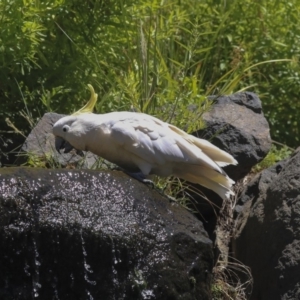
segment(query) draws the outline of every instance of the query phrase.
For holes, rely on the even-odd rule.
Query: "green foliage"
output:
[[[0,6],[0,127],[4,129],[6,125],[4,121],[7,117],[19,128],[25,129],[26,122],[20,115],[20,111],[34,120],[47,111],[51,110],[61,113],[72,113],[82,106],[88,96],[86,84],[91,82],[99,96],[98,112],[133,109],[156,115],[189,131],[202,126],[200,118],[203,111],[209,108],[206,99],[206,95],[222,95],[250,88],[261,96],[266,116],[270,123],[273,137],[294,147],[299,141],[299,101],[297,101],[299,81],[300,26],[299,19],[300,3],[296,0],[287,2],[265,0],[261,1],[243,0],[224,1],[216,0],[155,1],[143,0],[130,1],[114,0],[90,0],[86,2],[75,0],[34,1],[30,0],[22,1],[2,0]]]
[[[293,153],[293,149],[290,148],[286,146],[276,146],[273,144],[270,151],[269,152],[265,158],[259,163],[253,167],[252,171],[256,173],[261,171],[272,166],[278,162],[287,158]]]
[[[22,1],[2,0],[0,4],[0,61],[1,65],[0,72],[0,124],[3,129],[5,125],[4,120],[8,116],[22,128],[24,124],[18,113],[23,109],[35,119],[49,109],[63,113],[69,113],[76,109],[79,103],[84,100],[86,83],[92,81],[95,70],[100,68],[99,64],[95,62],[96,45],[100,54],[111,60],[112,55],[110,50],[109,39],[105,38],[108,34],[101,28],[116,27],[111,19],[121,14],[123,8],[118,1],[89,1],[88,3],[77,0],[73,1]]]
[[[298,61],[300,52],[299,2],[294,0],[286,2],[284,1],[266,1],[246,1],[240,8],[240,15],[248,17],[241,21],[245,24],[243,25],[238,24],[237,30],[238,34],[234,39],[240,40],[242,49],[245,49],[245,56],[254,63],[269,59],[284,58],[291,58],[293,61],[289,63],[269,64],[260,66],[246,78],[249,84],[256,83],[256,91],[260,96],[263,102],[264,111],[271,125],[271,131],[273,138],[293,146],[299,144],[299,105],[297,87],[299,84],[299,65]],[[242,31],[238,30],[239,27]]]
[[[234,288],[230,287],[230,291],[228,287],[226,283],[227,282],[223,282],[219,281],[213,284],[211,289],[212,293],[212,299],[215,300],[233,300],[238,299],[235,291]],[[228,293],[228,290],[231,292]]]
[[[28,153],[27,155],[26,153],[27,159],[27,160],[25,164],[24,165],[29,167],[40,168],[58,168],[59,166],[57,162],[52,158],[54,157],[49,154],[44,155],[46,156],[41,157],[33,153]]]

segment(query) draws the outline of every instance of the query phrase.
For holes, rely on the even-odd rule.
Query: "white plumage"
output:
[[[176,127],[146,114],[130,112],[114,112],[106,114],[99,114],[85,113],[64,117],[55,123],[53,127],[53,133],[56,137],[56,149],[65,148],[65,152],[69,152],[73,147],[78,150],[89,151],[131,172],[142,172],[145,176],[152,174],[163,176],[168,176],[172,175],[204,186],[214,191],[223,198],[233,194],[231,187],[233,182],[220,167],[230,164],[237,164],[236,160],[229,154],[208,142],[188,134]]]

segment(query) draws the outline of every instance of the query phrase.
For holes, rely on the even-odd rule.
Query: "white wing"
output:
[[[111,127],[110,137],[115,140],[118,144],[122,146],[124,150],[130,153],[137,158],[139,162],[144,161],[145,164],[151,165],[150,170],[160,168],[158,167],[170,168],[170,164],[183,163],[187,163],[187,169],[189,164],[194,164],[211,168],[222,174],[222,171],[211,158],[210,158],[198,147],[184,138],[169,127],[169,124],[163,122],[150,116],[143,114],[135,114],[129,118],[115,122]]]

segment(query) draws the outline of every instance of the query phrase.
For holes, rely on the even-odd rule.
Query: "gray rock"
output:
[[[211,110],[203,114],[203,118],[207,126],[206,128],[195,133],[196,136],[209,140],[214,144],[224,150],[233,155],[238,162],[238,166],[229,166],[224,169],[233,180],[241,179],[250,171],[252,167],[263,159],[267,154],[271,147],[271,140],[269,132],[269,125],[262,112],[262,108],[261,103],[256,94],[247,92],[233,94],[229,96],[224,96],[213,99],[215,102]]]
[[[300,152],[298,151],[290,158],[281,162],[257,175],[247,186],[240,199],[236,209],[237,219],[235,237],[233,243],[233,248],[236,258],[251,268],[254,282],[253,291],[251,299],[272,300],[276,300],[299,299],[300,293],[300,202]]]
[[[83,155],[79,155],[73,150],[69,153],[63,153],[59,154],[55,149],[54,142],[55,139],[52,133],[52,128],[54,123],[65,115],[58,114],[54,113],[46,113],[41,119],[38,123],[33,129],[25,141],[21,149],[21,154],[33,155],[38,157],[43,160],[52,161],[53,164],[58,165],[65,167],[69,165],[74,165],[78,168],[90,168],[98,166],[98,157],[90,152],[83,152]]]
[[[201,223],[191,213],[160,195],[152,189],[120,172],[71,170],[51,170],[31,168],[0,168],[0,298],[5,299],[125,299],[187,299],[211,299],[210,285],[213,264],[212,245]]]

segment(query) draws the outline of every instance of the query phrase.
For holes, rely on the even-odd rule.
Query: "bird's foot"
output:
[[[176,202],[176,199],[173,197],[166,194],[165,195],[164,189],[162,189],[156,186],[154,182],[151,180],[146,178],[144,174],[141,172],[130,172],[121,168],[117,166],[112,169],[114,170],[123,171],[124,173],[137,180],[147,185],[148,185],[156,191],[163,196],[167,197],[170,201],[175,202]]]
[[[129,176],[145,184],[150,185],[153,189],[155,186],[155,185],[153,181],[149,179],[148,180],[142,172],[131,172],[124,169],[118,166],[115,166],[111,169],[114,170],[121,171],[128,175]]]
[[[145,184],[150,185],[153,189],[155,186],[155,185],[153,181],[146,178],[144,174],[141,172],[129,172],[125,170],[122,171],[131,177]]]

